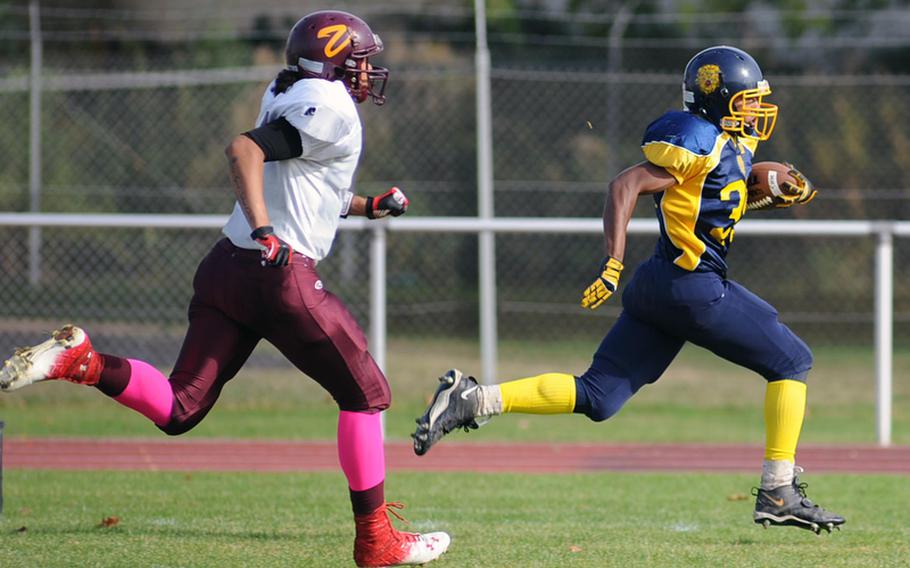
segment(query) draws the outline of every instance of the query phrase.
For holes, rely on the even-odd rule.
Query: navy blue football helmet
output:
[[[685,68],[683,87],[683,101],[686,109],[707,119],[729,133],[767,141],[770,137],[776,123],[778,107],[763,101],[763,97],[770,94],[771,90],[755,60],[747,53],[737,48],[726,46],[714,46],[701,51],[690,60]]]

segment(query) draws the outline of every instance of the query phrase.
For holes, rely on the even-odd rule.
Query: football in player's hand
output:
[[[798,180],[791,175],[791,166],[779,162],[766,161],[753,164],[747,183],[747,209],[763,209],[783,204],[786,200],[785,196],[789,195],[789,189],[788,184],[798,185]]]

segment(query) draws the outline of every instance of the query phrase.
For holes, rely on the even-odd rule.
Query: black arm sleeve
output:
[[[300,132],[283,117],[255,129],[243,133],[260,147],[265,155],[265,162],[283,160],[302,156],[302,145]]]

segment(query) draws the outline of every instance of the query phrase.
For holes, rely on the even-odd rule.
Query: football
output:
[[[782,186],[786,181],[798,186],[798,181],[790,173],[791,167],[782,163],[770,161],[754,163],[747,182],[747,209],[762,209],[784,201],[780,196],[785,194],[786,190]]]

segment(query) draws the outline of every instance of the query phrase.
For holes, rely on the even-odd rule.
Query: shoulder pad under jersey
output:
[[[720,130],[712,123],[702,117],[686,111],[671,111],[666,113],[647,126],[643,139],[642,146],[652,143],[664,143],[679,147],[698,155],[708,155],[714,150]]]

